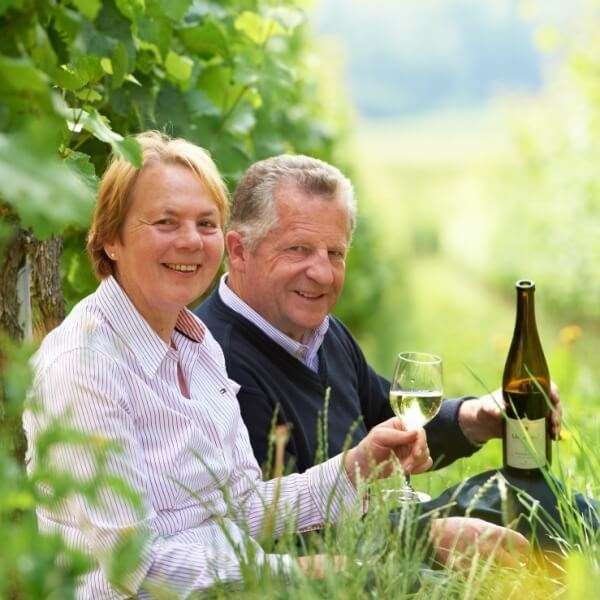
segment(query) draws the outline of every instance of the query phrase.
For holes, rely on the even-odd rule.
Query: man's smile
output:
[[[306,292],[299,290],[294,290],[295,293],[304,299],[309,300],[316,300],[320,299],[326,295],[323,293]]]

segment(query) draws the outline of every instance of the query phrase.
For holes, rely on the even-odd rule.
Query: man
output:
[[[329,314],[342,290],[345,274],[345,262],[356,220],[356,206],[351,183],[335,167],[309,157],[284,155],[258,162],[249,168],[235,192],[231,220],[226,237],[229,271],[222,278],[218,287],[197,310],[223,348],[229,376],[242,386],[237,396],[257,460],[263,465],[267,459],[273,423],[290,424],[291,434],[286,451],[300,473],[314,464],[321,437],[321,448],[329,457],[359,442],[373,426],[393,416],[388,399],[389,383],[369,366],[357,342],[339,320]],[[426,428],[431,455],[438,468],[474,452],[486,441],[501,434],[501,413],[492,396],[445,401],[439,414]],[[558,415],[553,425],[558,432]]]

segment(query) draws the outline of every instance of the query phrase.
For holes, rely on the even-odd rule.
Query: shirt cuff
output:
[[[358,500],[358,494],[348,477],[343,463],[344,453],[307,470],[309,492],[322,517],[323,523],[338,521],[341,515],[355,507]]]
[[[284,575],[288,580],[291,580],[293,576],[297,571],[297,563],[290,555],[282,554],[266,554],[262,556],[264,559],[263,564],[265,563],[269,565],[269,567],[273,573]]]

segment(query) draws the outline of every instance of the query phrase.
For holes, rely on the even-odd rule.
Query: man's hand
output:
[[[472,443],[479,444],[486,443],[489,439],[501,437],[502,433],[502,411],[505,405],[501,388],[491,393],[476,399],[467,400],[462,403],[459,412],[459,424],[464,434]],[[556,440],[560,438],[562,409],[558,387],[551,381],[550,401],[553,407],[551,414],[551,436]]]
[[[461,569],[468,569],[474,557],[479,556],[484,559],[491,558],[500,565],[518,568],[525,561],[529,552],[530,546],[526,538],[517,532],[484,521],[480,519],[461,517],[450,517],[448,518],[434,519],[431,524],[430,538],[434,546],[437,560],[446,566]]]
[[[417,430],[407,431],[400,419],[391,418],[371,429],[367,436],[355,447],[348,451],[345,458],[345,468],[350,480],[354,485],[357,468],[365,480],[371,476],[386,477],[393,473],[394,463],[397,459],[405,473],[421,473],[431,468],[432,462],[427,444],[425,431],[421,428]]]

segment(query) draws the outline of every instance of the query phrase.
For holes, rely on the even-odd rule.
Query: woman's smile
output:
[[[199,264],[191,264],[169,263],[164,263],[164,266],[171,270],[180,272],[185,273],[194,273],[202,266]]]

